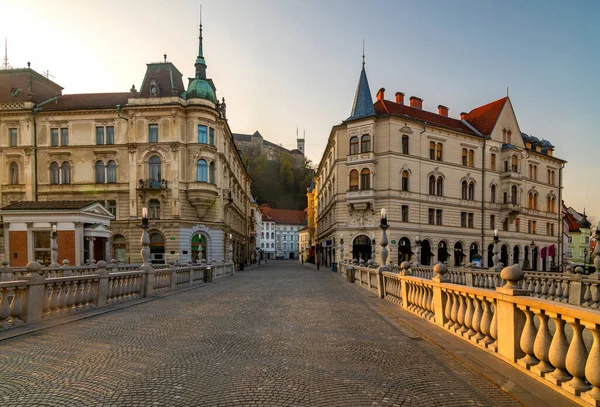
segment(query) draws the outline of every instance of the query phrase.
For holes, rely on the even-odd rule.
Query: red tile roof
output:
[[[378,100],[374,105],[376,114],[380,116],[385,115],[394,115],[405,116],[450,129],[455,131],[475,135],[475,133],[465,124],[460,120],[412,107],[403,104],[399,104],[386,100]]]
[[[99,108],[115,108],[116,105],[126,105],[129,98],[135,97],[136,95],[130,92],[123,92],[121,93],[100,93],[78,94],[69,94],[60,96],[59,98],[43,106],[42,110],[48,111],[59,110],[80,109]]]
[[[567,212],[566,211],[566,216],[565,218],[568,224],[569,228],[569,232],[579,232],[580,228],[579,223],[571,213]]]
[[[472,110],[465,116],[465,120],[467,121],[481,133],[485,135],[490,135],[496,123],[504,105],[508,97],[506,97],[476,108]]]
[[[295,224],[300,225],[304,223],[306,219],[306,212],[303,210],[297,210],[279,209],[271,208],[268,204],[264,204],[259,207],[262,213],[262,220],[265,221],[280,223],[285,224]]]

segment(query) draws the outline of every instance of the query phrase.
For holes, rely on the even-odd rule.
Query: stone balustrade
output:
[[[24,324],[80,312],[117,303],[122,303],[163,292],[191,286],[233,275],[236,267],[230,262],[177,265],[173,263],[159,268],[128,265],[120,265],[113,261],[109,264],[103,261],[79,267],[70,267],[67,262],[61,267],[48,268],[34,262],[29,263],[26,269],[11,269],[4,263],[0,270],[0,330],[10,329]]]
[[[354,282],[364,287],[378,292],[380,296],[427,320],[506,361],[582,405],[600,406],[600,323],[598,279],[594,276],[564,273],[523,273],[518,265],[504,268],[501,273],[463,268],[458,269],[439,264],[431,268],[413,267],[407,262],[403,263],[400,272],[368,269],[342,262],[338,266],[338,272],[343,275],[355,274]],[[378,284],[373,290],[372,281]]]

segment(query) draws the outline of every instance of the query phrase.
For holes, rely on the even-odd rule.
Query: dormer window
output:
[[[157,83],[155,79],[153,79],[150,81],[149,88],[149,93],[151,97],[157,97],[158,95],[158,87]]]

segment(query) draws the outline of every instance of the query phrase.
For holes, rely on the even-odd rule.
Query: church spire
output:
[[[199,49],[198,54],[195,65],[196,71],[195,78],[200,79],[206,79],[206,63],[203,54],[203,48],[202,25],[202,10],[200,6],[200,14],[199,37]]]
[[[363,57],[362,68],[355,96],[351,114],[347,120],[352,120],[375,115],[371,93],[366,75],[364,57],[364,49],[363,51]]]

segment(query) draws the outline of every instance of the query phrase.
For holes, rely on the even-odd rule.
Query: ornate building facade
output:
[[[478,261],[485,267],[491,266],[494,230],[498,229],[500,238],[500,261],[504,264],[520,263],[525,269],[549,270],[561,262],[560,197],[562,173],[565,161],[555,157],[552,144],[521,132],[510,98],[505,97],[461,114],[459,119],[449,117],[447,107],[439,104],[437,113],[423,110],[423,100],[413,95],[408,105],[404,103],[404,93],[396,92],[394,101],[385,100],[385,89],[379,89],[374,104],[363,65],[351,114],[342,124],[333,127],[316,175],[314,191],[310,191],[308,207],[315,209],[316,245],[345,238],[344,257],[358,259],[379,258],[376,244],[381,234],[379,227],[379,211],[386,207],[388,216],[391,259],[395,263],[406,260],[416,260],[426,265],[441,261],[453,266]]]
[[[207,77],[200,24],[199,50],[195,63],[195,77],[189,78],[187,90],[181,73],[164,55],[164,62],[149,63],[139,91],[133,87],[128,93],[62,94],[62,87],[31,69],[8,69],[0,72],[0,201],[4,207],[15,201],[92,200],[101,202],[114,216],[111,225],[110,257],[131,262],[139,262],[142,208],[147,207],[150,220],[151,258],[156,261],[203,259],[210,261],[228,257],[232,246],[234,261],[241,262],[249,259],[250,180],[234,143],[226,116],[225,102],[217,100],[215,84]],[[10,232],[11,225],[4,222],[0,242],[3,246],[0,254],[9,257],[8,246],[3,244]]]

